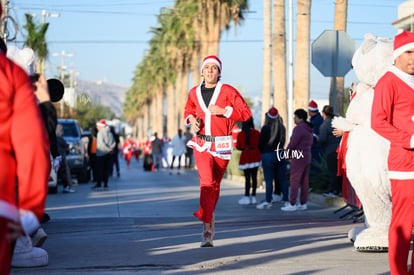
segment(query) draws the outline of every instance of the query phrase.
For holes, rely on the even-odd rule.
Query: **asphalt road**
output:
[[[49,266],[33,268],[13,268],[11,274],[174,274],[351,274],[389,274],[387,253],[363,253],[354,251],[352,244],[347,239],[347,231],[362,224],[354,224],[352,220],[338,218],[348,210],[334,213],[339,206],[322,204],[319,196],[311,195],[307,211],[286,212],[280,211],[281,203],[274,204],[272,209],[258,210],[253,206],[240,206],[237,202],[244,192],[243,180],[223,180],[221,196],[216,209],[216,234],[213,248],[200,248],[202,223],[191,214],[199,208],[199,185],[197,173],[194,169],[170,176],[169,171],[144,172],[140,163],[132,162],[132,167],[127,169],[121,158],[121,178],[111,178],[108,190],[91,190],[92,183],[77,185],[77,193],[63,194],[61,185],[58,194],[49,194],[46,212],[51,216],[51,220],[42,225],[49,236],[43,247],[49,254]],[[264,199],[264,189],[258,189],[258,201]]]

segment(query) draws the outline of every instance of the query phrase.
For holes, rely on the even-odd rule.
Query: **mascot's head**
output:
[[[361,83],[364,83],[370,86],[374,86],[379,79],[389,68],[393,63],[393,41],[387,38],[378,37],[370,33],[365,35],[364,40],[360,47],[356,51],[353,56],[352,65],[357,77]]]

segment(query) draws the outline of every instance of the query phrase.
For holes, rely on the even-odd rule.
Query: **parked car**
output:
[[[58,119],[58,124],[61,124],[63,127],[63,137],[69,146],[69,153],[66,157],[66,159],[70,168],[72,176],[76,176],[79,183],[90,181],[90,174],[88,160],[88,156],[87,152],[86,147],[82,139],[82,130],[77,120],[75,119]]]

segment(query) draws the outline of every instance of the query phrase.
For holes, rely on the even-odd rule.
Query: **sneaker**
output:
[[[255,207],[258,209],[270,209],[272,207],[272,203],[265,201],[263,201]]]
[[[333,193],[334,192],[330,192],[328,193],[324,193],[323,196],[326,197],[331,198],[335,198],[339,196]]]
[[[297,204],[296,207],[297,210],[307,210],[307,204],[306,203],[304,204]]]
[[[66,187],[61,191],[64,193],[74,193],[75,191],[75,190],[68,186]]]
[[[282,197],[281,195],[273,194],[272,195],[272,203],[278,202],[282,201]]]
[[[255,196],[251,196],[250,199],[250,204],[256,204],[257,202],[256,197]]]
[[[33,247],[41,247],[46,240],[48,236],[42,228],[40,228],[31,236],[31,240]]]
[[[281,210],[284,211],[296,211],[297,209],[296,205],[291,205],[290,202],[287,202],[284,207],[281,207]]]
[[[35,267],[44,266],[48,265],[48,254],[43,248],[33,247],[30,238],[27,236],[22,236],[17,239],[15,247],[13,254],[11,265],[13,267]]]
[[[247,196],[243,196],[238,202],[238,204],[242,205],[246,205],[250,204],[250,198]]]
[[[213,234],[212,230],[207,230],[203,229],[202,237],[202,241],[200,247],[213,247],[213,238],[214,234]]]

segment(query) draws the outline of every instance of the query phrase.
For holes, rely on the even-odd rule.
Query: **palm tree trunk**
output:
[[[330,106],[334,106],[334,100],[336,100],[336,108],[335,112],[339,115],[343,116],[345,112],[344,107],[344,100],[345,96],[344,85],[344,77],[336,77],[336,99],[333,98],[334,91],[333,90],[333,79],[331,79],[331,85],[329,97]],[[347,12],[348,0],[336,0],[334,27],[335,30],[339,30],[346,31],[347,17]]]
[[[285,127],[287,127],[287,94],[286,71],[286,38],[285,15],[285,0],[273,0],[273,10],[274,14],[273,21],[273,41],[272,45],[273,55],[273,78],[274,82],[273,97],[274,106],[278,109],[279,113],[283,120]]]
[[[174,94],[175,96],[174,86],[171,84],[170,83],[167,87],[167,107],[168,109],[167,114],[168,112],[167,119],[167,134],[170,138],[176,131],[175,122],[174,118],[175,110]]]
[[[263,76],[262,105],[262,109],[261,118],[264,123],[265,114],[269,109],[271,105],[270,101],[271,79],[271,74],[272,52],[272,35],[271,16],[272,12],[271,5],[271,0],[264,0],[264,51],[263,72]]]
[[[301,108],[306,109],[309,100],[310,66],[310,20],[311,0],[297,0],[297,15],[296,48],[296,57],[295,76],[294,99],[294,109]]]

